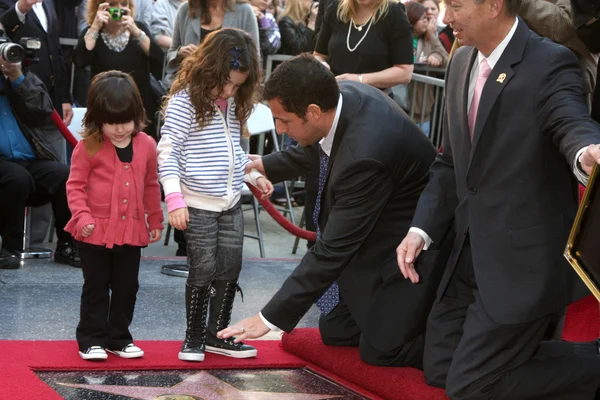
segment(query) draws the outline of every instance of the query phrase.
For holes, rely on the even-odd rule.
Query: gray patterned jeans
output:
[[[222,212],[214,212],[188,207],[190,220],[187,228],[184,232],[187,242],[187,252],[190,269],[187,284],[195,286],[207,286],[214,280],[237,281],[242,267],[243,231],[244,226],[241,202],[230,209]]]

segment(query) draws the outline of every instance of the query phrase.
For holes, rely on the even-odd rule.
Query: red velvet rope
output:
[[[259,202],[268,213],[277,223],[294,236],[311,241],[316,241],[316,233],[301,228],[293,224],[281,214],[268,199],[262,199],[262,193],[257,188],[250,184],[246,184]],[[73,148],[77,145],[77,139],[72,134],[56,111],[55,109],[51,115],[51,119],[65,139]]]

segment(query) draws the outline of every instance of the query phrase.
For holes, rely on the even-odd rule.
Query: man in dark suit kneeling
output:
[[[346,81],[338,83],[330,71],[312,56],[302,55],[282,63],[266,83],[264,93],[275,119],[278,133],[288,135],[301,145],[256,160],[248,166],[264,172],[272,182],[288,180],[312,170],[320,175],[319,190],[314,215],[318,227],[316,244],[305,256],[292,274],[260,313],[220,332],[221,338],[238,335],[236,341],[263,336],[272,328],[290,332],[315,301],[322,312],[319,325],[323,342],[328,345],[359,346],[362,360],[377,365],[422,367],[423,336],[426,320],[440,277],[435,261],[444,257],[434,250],[419,264],[425,275],[422,285],[412,286],[400,276],[395,260],[395,247],[408,230],[420,194],[428,180],[428,170],[436,154],[434,147],[404,112],[383,92],[364,84]]]

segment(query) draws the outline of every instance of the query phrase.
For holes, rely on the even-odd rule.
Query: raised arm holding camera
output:
[[[138,87],[143,100],[147,117],[152,121],[158,106],[152,91],[150,76],[150,71],[162,67],[163,51],[154,41],[148,28],[143,22],[135,21],[136,9],[133,1],[125,0],[112,0],[107,2],[102,0],[90,0],[88,4],[87,22],[89,27],[83,31],[73,54],[73,60],[76,66],[80,67],[91,66],[91,76],[110,70],[117,70],[130,74]],[[156,128],[154,124],[149,124],[145,131],[156,139]]]
[[[146,55],[149,55],[150,49],[150,39],[143,30],[138,27],[135,22],[130,10],[126,5],[121,8],[117,7],[113,7],[107,2],[99,5],[94,21],[84,37],[86,48],[91,51],[95,48],[96,42],[100,32],[103,28],[106,32],[114,34],[128,30],[131,35],[136,38],[140,47]],[[128,3],[126,0],[124,3]]]
[[[39,39],[41,43],[40,49],[36,52],[40,62],[32,64],[29,68],[45,85],[55,108],[63,118],[64,122],[68,125],[72,118],[72,111],[70,89],[69,84],[70,80],[60,47],[59,38],[60,25],[57,18],[53,0],[0,0],[0,21],[6,30],[7,34],[13,42],[18,43],[23,37],[31,37]]]

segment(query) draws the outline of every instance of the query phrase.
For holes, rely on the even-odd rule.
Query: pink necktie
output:
[[[479,69],[478,77],[476,83],[471,105],[468,116],[468,124],[471,141],[473,140],[474,129],[482,90],[487,79],[491,72],[489,65],[486,59],[483,59],[480,64]]]

